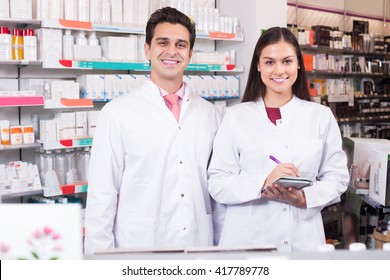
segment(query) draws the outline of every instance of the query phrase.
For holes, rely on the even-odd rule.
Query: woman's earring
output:
[[[300,66],[298,66],[298,69],[300,69]]]

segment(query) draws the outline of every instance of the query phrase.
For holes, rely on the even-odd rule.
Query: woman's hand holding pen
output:
[[[268,176],[264,184],[263,188],[265,188],[269,186],[274,182],[280,178],[284,176],[292,176],[294,177],[299,176],[299,172],[295,165],[291,163],[279,163],[272,171]]]
[[[299,176],[299,172],[295,165],[291,163],[279,163],[272,171],[268,176],[266,180],[262,189],[261,196],[262,197],[286,203],[292,205],[296,207],[306,208],[306,199],[303,191],[292,188],[285,188],[273,183],[280,178],[284,176]]]

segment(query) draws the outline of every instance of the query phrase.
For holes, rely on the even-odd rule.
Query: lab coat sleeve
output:
[[[238,117],[228,109],[222,121],[214,140],[213,152],[210,165],[208,170],[209,180],[209,190],[210,194],[217,202],[225,204],[237,204],[251,201],[259,198],[259,193],[267,175],[262,178],[258,176],[253,176],[246,174],[242,174],[239,165],[239,160],[240,154],[238,144],[235,135],[237,133],[234,128]]]
[[[303,209],[303,218],[309,218],[317,214],[326,206],[340,201],[341,194],[345,192],[347,188],[349,179],[349,173],[347,167],[347,159],[345,153],[342,149],[342,141],[339,128],[337,123],[331,112],[329,110],[328,119],[328,128],[325,136],[322,157],[317,178],[317,182],[314,183],[314,186],[304,189],[305,197],[306,197],[307,209]]]
[[[86,230],[85,239],[85,254],[93,254],[98,249],[102,249],[111,248],[115,246],[113,230],[117,206],[117,198],[122,177],[124,157],[120,124],[116,119],[119,114],[113,108],[110,103],[99,113],[99,118],[94,137],[89,168],[89,183],[86,210],[85,226]]]

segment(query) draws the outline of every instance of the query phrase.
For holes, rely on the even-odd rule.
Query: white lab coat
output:
[[[188,93],[187,86],[182,102],[179,124],[167,107],[157,86],[150,79],[134,91],[110,101],[101,111],[94,139],[89,170],[89,184],[85,224],[86,228],[85,245],[85,254],[90,254],[97,250],[116,247],[127,248],[181,248],[191,246],[211,246],[213,236],[210,198],[207,187],[207,166],[211,153],[213,140],[220,121],[220,115],[215,106],[196,95]]]
[[[256,247],[272,245],[285,252],[317,250],[317,246],[325,242],[323,223],[320,211],[327,205],[339,201],[341,194],[346,190],[348,181],[347,159],[342,148],[342,141],[337,123],[329,108],[318,104],[302,100],[294,96],[288,103],[280,108],[282,119],[276,126],[268,119],[263,101],[242,103],[228,108],[215,139],[212,159],[209,168],[209,192],[215,200],[226,205],[226,215],[221,232],[220,246],[252,246]],[[268,175],[277,164],[268,158],[270,154],[283,162],[294,163],[303,176],[310,177],[316,181],[313,186],[304,189],[307,202],[307,209],[297,208],[288,204],[259,197],[259,193]]]

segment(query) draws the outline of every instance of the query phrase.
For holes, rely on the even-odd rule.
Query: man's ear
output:
[[[146,42],[144,45],[144,52],[146,57],[150,62],[150,47]]]

